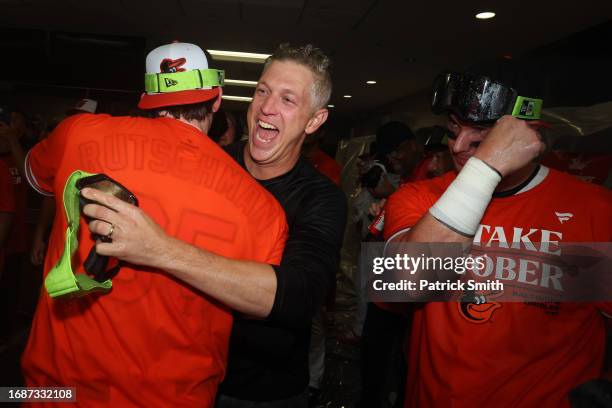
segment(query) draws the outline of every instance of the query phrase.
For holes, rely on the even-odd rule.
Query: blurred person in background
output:
[[[24,150],[21,144],[28,130],[25,114],[20,111],[6,107],[0,107],[0,170],[2,206],[3,210],[0,217],[0,268],[0,310],[1,316],[0,329],[5,337],[12,333],[16,323],[19,298],[19,290],[23,276],[23,263],[28,249],[26,219],[27,197],[28,190],[23,176]]]

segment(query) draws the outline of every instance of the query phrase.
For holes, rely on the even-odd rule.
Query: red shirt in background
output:
[[[307,158],[316,169],[323,174],[333,181],[336,185],[340,185],[341,181],[341,168],[339,164],[331,157],[325,153],[321,150],[317,148],[312,153],[307,156]]]
[[[10,169],[3,160],[0,160],[0,212],[13,214],[15,210],[15,196]],[[0,248],[0,277],[3,272],[6,253],[5,245]],[[7,235],[7,242],[9,238],[9,235]],[[12,216],[10,221],[12,224]]]
[[[542,164],[560,171],[567,172],[587,182],[598,184],[604,184],[612,167],[612,155],[608,154],[586,153],[577,153],[571,152],[553,151],[546,155],[542,160]]]
[[[27,198],[28,188],[24,177],[20,173],[13,157],[10,153],[0,156],[0,167],[2,190],[0,190],[1,195],[0,202],[12,202],[13,212],[14,213],[9,234],[7,238],[6,249],[6,255],[26,253],[28,249],[26,220],[27,210]],[[6,171],[8,171],[10,187],[7,186]]]
[[[0,212],[7,212],[11,213],[15,211],[15,193],[11,174],[10,169],[3,157],[0,160]]]

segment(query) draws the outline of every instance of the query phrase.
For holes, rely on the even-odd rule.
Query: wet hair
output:
[[[153,116],[158,116],[162,112],[167,112],[177,119],[182,118],[189,121],[194,120],[203,121],[208,114],[213,112],[212,108],[216,98],[207,101],[191,104],[168,106],[157,108],[154,111]]]
[[[283,43],[278,48],[266,61],[264,67],[264,71],[275,61],[291,61],[306,67],[313,73],[314,79],[314,83],[311,92],[312,101],[314,109],[319,109],[325,107],[328,103],[331,96],[332,88],[331,71],[331,60],[322,50],[310,44],[298,47],[294,47],[287,43]]]

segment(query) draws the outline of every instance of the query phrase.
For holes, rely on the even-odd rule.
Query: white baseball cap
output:
[[[202,102],[215,98],[219,93],[219,87],[223,85],[224,73],[218,70],[210,69],[206,55],[201,48],[194,44],[176,42],[155,48],[147,55],[146,62],[145,87],[146,92],[142,94],[138,107],[142,109],[150,109],[168,106],[190,104]]]

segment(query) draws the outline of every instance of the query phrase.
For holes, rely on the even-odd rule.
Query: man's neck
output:
[[[243,155],[246,168],[252,177],[258,180],[267,180],[284,175],[293,169],[299,159],[299,155],[292,157],[287,157],[284,161],[267,164],[258,163],[253,160],[249,152],[249,146],[247,141],[244,148]]]
[[[195,128],[201,132],[205,134],[207,133],[208,129],[204,130],[203,122],[201,121],[183,119],[185,118],[182,117],[178,118],[174,118]]]
[[[302,154],[307,158],[312,156],[317,153],[320,149],[318,143],[304,143],[302,147]]]
[[[209,121],[206,119],[201,121],[193,119],[189,120],[181,116],[177,118],[167,112],[166,114],[160,114],[161,117],[164,117],[174,119],[191,126],[195,128],[204,134],[207,134],[210,126]]]
[[[538,165],[535,163],[531,163],[526,166],[513,173],[508,175],[501,180],[497,187],[495,191],[498,192],[502,192],[511,190],[526,181],[533,173],[536,169]]]

